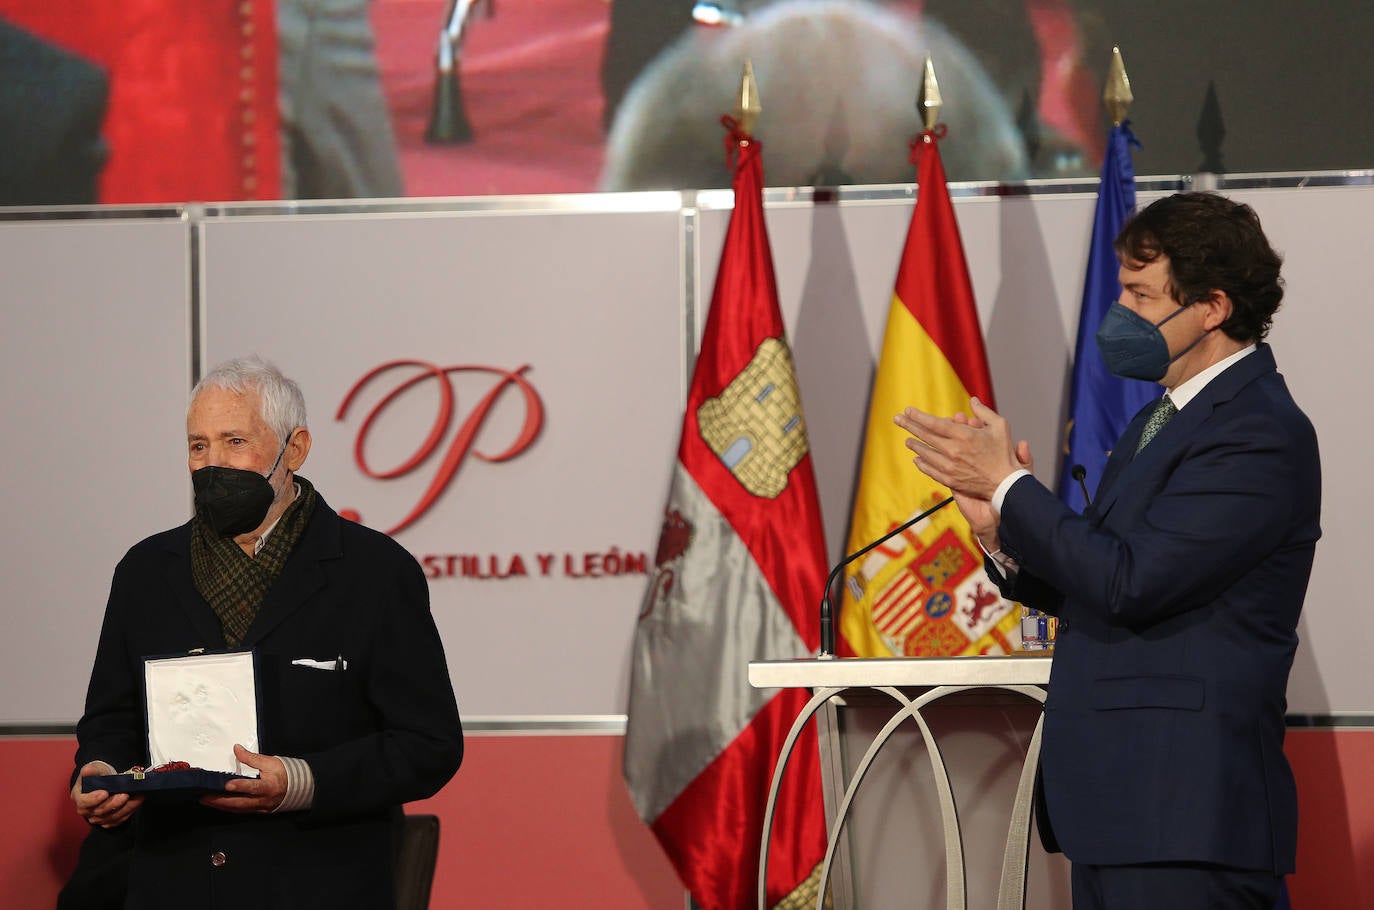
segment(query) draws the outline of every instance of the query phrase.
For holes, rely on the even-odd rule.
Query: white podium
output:
[[[857,793],[881,751],[894,737],[915,727],[924,745],[937,802],[947,910],[967,910],[966,864],[959,805],[931,718],[938,708],[971,718],[994,707],[1035,708],[1029,741],[1002,746],[1018,754],[996,756],[976,772],[979,779],[960,788],[982,786],[1003,769],[1014,774],[1014,789],[1009,800],[1009,820],[996,899],[997,910],[1025,908],[1033,786],[1038,763],[1043,704],[1052,660],[1047,655],[949,658],[831,659],[750,662],[748,679],[755,688],[808,688],[814,694],[792,726],[777,763],[767,806],[758,893],[760,910],[766,910],[765,882],[768,844],[780,779],[802,729],[814,716],[818,724],[824,796],[829,833],[817,907],[822,909],[828,885],[837,910],[853,910],[857,907],[848,837]],[[841,720],[836,708],[884,704],[885,722],[871,737],[860,758],[847,770]],[[933,906],[926,896],[914,893],[905,906]],[[894,904],[890,898],[864,900],[865,910]],[[1006,723],[1000,716],[993,726]]]

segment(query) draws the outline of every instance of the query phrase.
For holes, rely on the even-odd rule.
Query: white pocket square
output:
[[[305,667],[315,669],[333,671],[347,669],[347,661],[341,656],[333,660],[316,660],[308,658],[299,658],[291,661],[291,665]]]

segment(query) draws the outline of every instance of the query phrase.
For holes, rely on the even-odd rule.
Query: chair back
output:
[[[404,819],[396,867],[396,910],[428,910],[433,879],[436,866],[440,825],[438,816],[430,814],[407,814]]]

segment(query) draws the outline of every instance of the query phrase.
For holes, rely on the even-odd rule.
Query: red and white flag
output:
[[[796,377],[784,331],[763,211],[760,145],[727,118],[734,165],[735,202],[693,377],[652,580],[638,622],[634,650],[624,772],[635,806],[657,836],[694,899],[704,910],[738,910],[755,906],[763,816],[772,775],[783,740],[810,695],[805,690],[756,690],[746,680],[750,660],[811,657],[819,648],[818,606],[825,575],[825,547],[816,488]],[[779,793],[769,857],[767,891],[769,907],[813,906],[826,839],[816,735],[810,725],[796,745]]]

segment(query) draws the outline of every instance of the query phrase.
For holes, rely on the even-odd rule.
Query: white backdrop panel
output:
[[[1368,661],[1374,645],[1366,578],[1370,516],[1374,514],[1374,477],[1369,460],[1373,437],[1369,402],[1374,383],[1374,363],[1369,344],[1374,328],[1364,277],[1371,256],[1370,237],[1374,235],[1374,187],[1249,190],[1230,194],[1257,209],[1275,246],[1285,257],[1286,294],[1270,337],[1279,366],[1293,393],[1317,428],[1323,472],[1322,539],[1319,544],[1299,632],[1302,638],[1289,688],[1289,712],[1323,714],[1374,713],[1374,688]]]
[[[189,374],[188,225],[170,218],[0,223],[3,325],[0,335],[0,422],[9,438],[0,455],[0,508],[10,525],[0,556],[0,575],[4,580],[4,644],[0,670],[0,724],[73,723],[80,715],[113,567],[131,545],[154,531],[184,521],[191,509],[184,457],[184,395]]]
[[[652,558],[684,399],[688,314],[683,310],[683,224],[675,205],[651,212],[486,212],[211,218],[201,225],[206,360],[259,351],[303,381],[317,441],[306,471],[336,508],[355,508],[368,524],[390,530],[435,486],[442,488],[422,516],[395,536],[431,567],[433,596],[463,708],[469,716],[619,714],[624,710],[628,652],[644,576],[570,577],[564,559],[586,575],[585,556],[615,549]],[[0,677],[0,724],[71,723],[78,715],[113,564],[139,538],[183,521],[189,510],[181,428],[189,370],[188,225],[178,220],[0,222],[6,395],[0,412],[17,443],[5,448],[3,505],[15,521],[5,552],[7,642]],[[1362,462],[1371,436],[1361,405],[1374,376],[1359,282],[1374,221],[1374,187],[1236,190],[1257,208],[1285,260],[1289,294],[1271,336],[1281,368],[1319,431],[1326,482],[1323,527],[1289,698],[1292,713],[1374,713],[1365,662],[1374,642],[1361,608],[1362,521],[1374,508],[1374,482]],[[897,200],[770,206],[768,212],[783,308],[800,375],[831,553],[843,547],[868,392],[911,205]],[[1041,476],[1049,477],[1058,456],[1093,195],[961,198],[956,203],[1001,408],[1032,444]],[[509,389],[499,395],[452,478],[435,484],[442,458],[496,376],[478,371],[451,375],[457,404],[430,457],[406,475],[383,481],[363,473],[354,450],[365,420],[415,368],[396,368],[363,385],[347,414],[337,413],[348,391],[371,370],[397,358],[525,371],[544,409],[541,431],[523,451],[503,463],[480,460],[511,445],[530,416],[522,396]],[[412,457],[436,421],[440,385],[428,379],[379,409],[361,455],[377,474]],[[697,226],[698,331],[729,214],[703,193]],[[518,554],[531,578],[449,577],[464,567],[507,571]],[[552,554],[548,576],[540,574],[538,554]]]
[[[365,419],[415,368],[399,368],[365,384],[345,415],[338,413],[348,391],[374,367],[404,357],[447,366],[481,365],[514,370],[528,363],[527,380],[542,401],[543,426],[528,447],[505,462],[488,463],[469,453],[425,514],[393,536],[431,568],[431,593],[461,708],[467,716],[622,714],[625,710],[629,649],[646,576],[571,577],[567,567],[586,575],[586,554],[635,553],[652,560],[681,420],[685,352],[681,284],[683,253],[679,209],[650,212],[287,217],[210,220],[202,231],[208,362],[256,351],[302,382],[316,443],[304,471],[336,509],[357,509],[364,523],[389,531],[425,496],[461,427],[496,381],[490,373],[455,373],[456,407],[434,452],[409,474],[385,481],[364,475],[353,452]],[[408,460],[436,424],[441,386],[431,379],[409,389],[379,411],[362,453],[368,467],[381,474]],[[471,453],[499,454],[515,443],[532,413],[521,393],[508,387],[476,434]],[[467,556],[505,573],[518,555],[531,576],[497,579],[449,576],[449,554],[460,572]],[[545,578],[537,555],[553,556]]]

